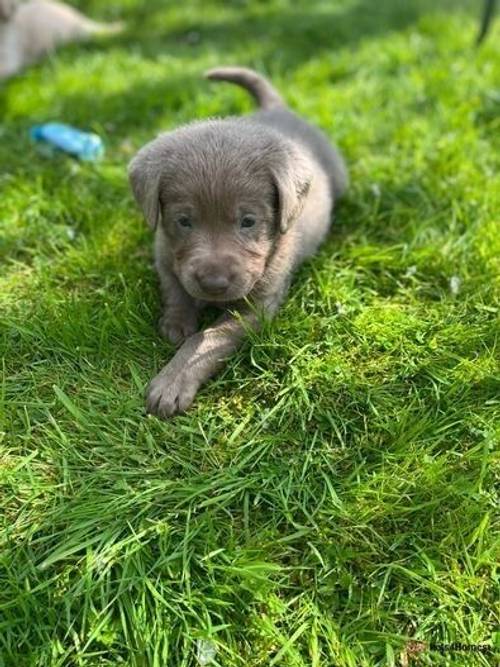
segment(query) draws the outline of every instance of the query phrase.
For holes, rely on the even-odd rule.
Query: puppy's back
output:
[[[207,78],[214,80],[220,80],[234,83],[243,87],[253,96],[261,109],[249,117],[249,121],[260,123],[276,131],[294,142],[307,148],[328,176],[332,195],[336,201],[344,192],[348,184],[348,176],[344,162],[340,154],[331,144],[326,136],[320,130],[309,124],[287,108],[285,102],[273,86],[267,79],[251,69],[238,67],[224,67],[211,70],[206,73]]]
[[[331,190],[335,200],[342,196],[348,186],[348,176],[344,161],[339,152],[330,142],[324,133],[304,120],[288,109],[276,109],[267,111],[259,111],[250,116],[253,120],[273,128],[293,141],[307,147],[309,151],[322,167],[329,177]]]

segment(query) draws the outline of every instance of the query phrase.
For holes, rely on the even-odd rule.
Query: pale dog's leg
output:
[[[0,0],[0,23],[9,21],[13,15],[16,8],[18,4],[18,0]]]
[[[15,27],[11,22],[0,22],[0,79],[5,79],[15,74],[21,68],[23,64]]]
[[[121,23],[105,24],[93,21],[68,5],[51,0],[28,0],[22,3],[15,0],[0,0],[0,78],[7,78],[27,65],[53,50],[60,44],[72,41],[84,40],[98,34],[109,34],[119,32],[123,27]]]

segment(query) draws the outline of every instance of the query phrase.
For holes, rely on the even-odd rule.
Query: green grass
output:
[[[198,641],[207,638],[217,647],[216,664],[231,667],[358,667],[403,665],[406,640],[493,645],[498,637],[498,499],[495,493],[495,450],[500,432],[499,355],[500,66],[498,21],[481,50],[473,49],[480,11],[473,1],[387,0],[182,2],[95,1],[78,4],[99,18],[127,20],[127,34],[92,44],[69,47],[0,88],[0,378],[0,667],[195,666]],[[249,111],[253,105],[242,90],[201,80],[203,69],[223,63],[247,64],[268,73],[293,107],[336,139],[347,157],[353,182],[327,244],[297,275],[288,302],[267,331],[243,347],[219,377],[204,388],[190,413],[165,423],[143,415],[143,387],[173,351],[155,332],[160,302],[151,262],[151,237],[129,193],[124,167],[136,149],[160,131],[193,119]],[[98,131],[107,142],[106,158],[98,165],[79,164],[64,156],[44,157],[28,142],[28,127],[44,120],[61,120]],[[440,666],[494,665],[495,653],[440,652],[429,648],[409,664]]]

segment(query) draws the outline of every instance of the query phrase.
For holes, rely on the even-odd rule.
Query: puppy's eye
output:
[[[182,228],[184,229],[188,229],[192,228],[192,222],[190,218],[187,214],[182,214],[178,216],[177,216],[175,220],[176,224]]]
[[[254,216],[250,214],[245,214],[240,220],[240,227],[244,229],[247,229],[255,226],[256,220],[255,216]]]

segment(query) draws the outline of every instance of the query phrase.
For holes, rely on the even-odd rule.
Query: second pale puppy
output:
[[[249,328],[257,329],[261,316],[272,317],[286,296],[293,271],[304,259],[314,253],[326,236],[331,222],[333,205],[347,187],[347,173],[342,159],[323,134],[291,112],[269,82],[253,71],[241,68],[219,68],[208,72],[208,78],[231,81],[244,87],[253,95],[260,107],[259,111],[249,116],[197,122],[161,135],[141,149],[130,164],[129,175],[133,193],[155,235],[155,260],[164,299],[164,313],[160,321],[160,331],[179,347],[174,357],[151,382],[147,391],[147,410],[162,417],[168,417],[189,407],[201,385],[209,379],[235,350]],[[218,304],[224,312],[212,326],[198,332],[198,315],[200,308],[208,304]]]

